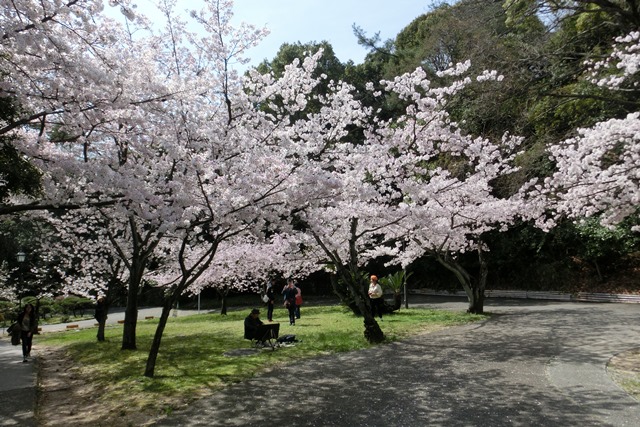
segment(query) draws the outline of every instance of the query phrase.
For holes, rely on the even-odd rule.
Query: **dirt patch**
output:
[[[620,353],[611,358],[607,365],[607,371],[611,378],[615,382],[631,396],[640,401],[640,348]]]
[[[80,370],[62,350],[54,348],[45,348],[38,356],[38,396],[37,411],[38,425],[45,427],[62,427],[72,426],[76,427],[91,426],[147,426],[160,417],[156,414],[126,408],[125,402],[108,400],[103,398],[103,391],[89,380],[81,375]]]

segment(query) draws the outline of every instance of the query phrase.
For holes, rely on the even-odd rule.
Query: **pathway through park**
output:
[[[612,382],[606,371],[606,363],[614,354],[640,347],[640,304],[593,304],[490,299],[484,309],[496,315],[484,323],[451,328],[438,333],[422,335],[411,340],[360,351],[302,361],[291,360],[287,365],[226,389],[171,415],[157,424],[161,426],[413,426],[492,426],[563,426],[640,426],[640,404]],[[465,301],[433,297],[423,306],[463,310],[467,307]],[[309,326],[302,322],[294,327],[300,335]],[[388,316],[382,324],[392,322],[394,317]]]

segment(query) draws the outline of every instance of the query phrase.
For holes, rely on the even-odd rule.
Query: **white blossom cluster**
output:
[[[613,118],[598,123],[590,128],[577,129],[577,136],[551,145],[548,149],[551,160],[556,163],[557,171],[541,183],[533,180],[521,190],[529,209],[524,211],[525,215],[535,219],[540,227],[547,230],[554,226],[558,217],[565,216],[579,220],[586,217],[600,215],[602,225],[612,227],[628,217],[637,217],[640,200],[640,113],[634,112],[622,118]],[[592,83],[618,90],[626,80],[632,81],[636,78],[640,61],[640,33],[635,32],[617,39],[609,58],[594,65],[594,76],[609,72],[611,68],[622,70],[622,74],[618,76],[605,75],[602,79],[593,77]]]
[[[586,62],[590,67],[591,72],[590,81],[599,86],[614,90],[620,89],[630,76],[637,74],[640,66],[640,32],[634,31],[623,37],[617,37],[611,54],[605,60],[594,62]],[[632,85],[638,87],[638,81],[634,81]],[[606,73],[605,72],[612,74],[602,76]]]

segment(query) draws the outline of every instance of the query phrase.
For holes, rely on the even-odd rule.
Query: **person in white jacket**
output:
[[[377,312],[377,314],[382,321],[383,297],[383,292],[381,286],[379,285],[377,276],[371,274],[370,279],[370,287],[369,285],[368,295],[370,299],[371,313],[372,317],[375,317]]]

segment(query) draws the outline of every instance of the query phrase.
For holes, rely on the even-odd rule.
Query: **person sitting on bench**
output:
[[[264,324],[259,317],[260,311],[256,308],[254,308],[249,315],[245,318],[244,323],[244,337],[245,339],[262,341],[264,345],[264,336],[258,336],[259,326]]]

